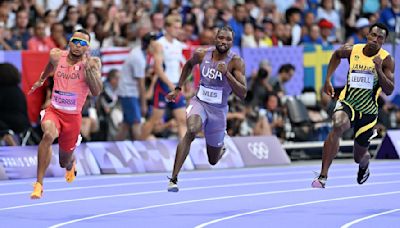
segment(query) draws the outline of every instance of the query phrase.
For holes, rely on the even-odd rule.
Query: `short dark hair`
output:
[[[109,81],[115,77],[118,75],[116,74],[120,71],[119,70],[114,68],[109,71],[107,77],[108,75],[107,80]]]
[[[141,42],[142,50],[146,50],[150,44],[152,40],[157,40],[157,34],[154,32],[149,32],[147,33],[142,37]]]
[[[377,27],[385,31],[386,33],[386,37],[384,38],[387,38],[389,34],[389,31],[386,25],[382,23],[381,23],[377,22],[379,23],[374,23],[374,24],[370,26],[369,31],[370,33],[374,27]]]
[[[290,72],[288,71],[293,70],[294,72],[295,68],[294,65],[293,65],[289,63],[281,65],[281,67],[280,67],[278,72],[281,73],[286,72]]]
[[[0,66],[0,86],[17,86],[20,82],[20,74],[17,68],[13,65],[9,63],[1,63]]]
[[[74,32],[73,34],[77,33],[77,32],[85,34],[89,37],[89,40],[88,40],[90,43],[91,39],[90,35],[88,31],[84,29],[79,29],[75,31]]]
[[[217,31],[217,36],[220,32],[221,31],[227,31],[232,33],[232,37],[234,37],[234,35],[235,35],[233,30],[230,26],[224,25],[226,26],[219,27]]]

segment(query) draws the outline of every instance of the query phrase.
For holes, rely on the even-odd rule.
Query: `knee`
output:
[[[187,128],[187,133],[194,136],[201,130],[200,127],[199,127],[195,125],[189,124],[189,126]]]
[[[43,142],[51,144],[55,139],[56,138],[54,133],[50,131],[45,131],[43,134],[42,140]]]
[[[345,119],[341,118],[337,118],[333,120],[333,132],[337,134],[341,134],[342,133],[347,129],[350,127],[350,123]]]

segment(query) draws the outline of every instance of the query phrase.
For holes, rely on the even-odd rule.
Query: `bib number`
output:
[[[213,89],[205,87],[201,85],[200,85],[199,89],[197,93],[197,97],[202,101],[213,104],[221,104],[222,102],[222,89]]]
[[[371,89],[373,88],[374,80],[374,76],[373,74],[359,73],[351,73],[350,76],[350,87],[352,88]]]
[[[52,96],[52,105],[57,109],[72,111],[76,110],[77,108],[77,94],[68,92],[56,91],[55,90]]]

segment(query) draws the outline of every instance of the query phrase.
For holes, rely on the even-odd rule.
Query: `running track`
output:
[[[109,228],[124,227],[234,227],[288,227],[292,228],[303,227],[344,227],[382,227],[386,228],[400,227],[400,161],[374,161],[370,164],[371,175],[366,184],[359,186],[356,182],[357,165],[350,162],[343,164],[334,161],[326,189],[313,189],[309,186],[313,178],[313,170],[319,170],[319,163],[293,164],[289,166],[186,172],[182,173],[179,180],[180,193],[170,193],[166,191],[168,173],[125,175],[109,175],[89,177],[79,176],[72,184],[68,184],[61,178],[45,178],[45,190],[43,199],[34,201],[29,199],[32,180],[0,181],[0,227],[105,227]]]

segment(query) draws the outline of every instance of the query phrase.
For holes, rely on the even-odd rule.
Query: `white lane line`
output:
[[[122,210],[90,216],[72,220],[63,223],[59,223],[51,226],[48,228],[55,228],[79,222],[107,216],[125,213],[134,211],[138,211],[169,206],[173,206],[178,205],[195,203],[200,202],[221,200],[228,199],[246,197],[262,196],[267,195],[285,193],[301,192],[312,191],[320,191],[320,189],[316,189],[311,187],[309,188],[304,188],[288,190],[273,191],[253,193],[246,194],[225,196],[219,197],[206,198],[193,200],[189,200],[171,203],[163,204],[159,204],[142,207],[138,208],[134,208]],[[385,182],[377,182],[366,185],[361,186],[357,184],[342,185],[330,187],[330,189],[336,188],[363,187],[375,185],[382,185],[387,184],[400,183],[400,181],[387,181]],[[400,191],[390,193],[392,194],[396,194],[400,193]],[[356,197],[363,197],[361,196],[353,196]],[[384,192],[379,194],[385,194]]]
[[[276,171],[267,174],[271,176],[276,175],[294,174],[309,173],[315,168],[319,169],[321,165],[307,165],[303,166],[297,165],[290,166],[282,166],[281,169],[296,169],[296,171],[280,172],[276,172],[277,169],[279,171],[278,167],[257,167],[234,169],[224,169],[202,170],[194,171],[196,170],[181,172],[184,174],[189,175],[193,173],[207,173],[211,172],[216,174],[229,172],[231,171],[234,172],[237,170],[249,171],[250,172],[256,170],[268,172],[270,171]],[[74,181],[76,182],[91,181],[95,180],[112,179],[116,179],[121,178],[121,179],[142,177],[149,176],[164,176],[170,173],[162,172],[164,173],[146,173],[124,174],[108,174],[104,175],[84,176],[80,176]],[[6,180],[0,181],[1,182],[7,182],[5,183],[0,183],[0,186],[25,185],[29,185],[36,181],[32,179],[28,181]],[[353,164],[337,164],[335,168],[331,168],[331,172],[342,171],[354,171],[355,165]],[[386,170],[394,168],[399,168],[399,165],[393,165],[393,163],[386,163],[391,165],[383,166],[382,163],[376,163],[380,166],[374,165],[372,169],[375,170]],[[61,177],[51,177],[45,179],[45,183],[65,183],[65,179]],[[298,171],[299,167],[300,168],[308,169],[303,171]],[[52,178],[58,178],[56,179],[50,179]]]
[[[0,208],[0,211],[4,211],[24,208],[41,206],[59,204],[75,202],[106,199],[110,198],[125,197],[154,194],[161,193],[167,193],[166,190],[155,190],[151,191],[148,191],[131,193],[127,193],[110,195],[106,195],[90,197],[81,198],[65,200],[54,201],[39,203],[31,204],[27,204],[15,206]],[[241,183],[231,184],[217,185],[197,187],[185,188],[179,190],[181,191],[189,191],[209,189],[220,188],[242,187],[245,186],[259,185],[270,184],[272,181],[265,181],[263,182],[255,182]],[[308,179],[294,179],[290,180],[274,181],[275,183],[296,182],[302,182],[311,180],[307,178]],[[389,182],[376,182],[367,185],[385,184]],[[400,181],[392,181],[391,183],[400,183]],[[333,186],[332,188],[336,188],[339,186]],[[310,190],[311,188],[304,188]],[[355,178],[352,175],[351,178]],[[278,191],[281,192],[286,192],[284,191]],[[343,186],[348,186],[347,184]],[[357,184],[353,186],[358,186]],[[349,177],[351,176],[346,176]],[[352,186],[354,185],[349,185]]]
[[[247,178],[262,177],[273,176],[286,175],[309,174],[313,173],[309,170],[304,171],[291,171],[271,173],[264,173],[244,174],[224,176],[202,177],[188,178],[184,178],[180,179],[180,182],[193,181],[213,180],[228,179]],[[136,181],[133,183],[121,183],[111,184],[97,185],[77,187],[62,188],[48,189],[44,189],[48,192],[54,192],[68,190],[66,191],[73,190],[90,189],[95,188],[99,188],[116,187],[132,185],[152,184],[157,183],[166,183],[167,179],[163,180],[149,181]],[[23,191],[17,192],[13,191],[13,192],[0,193],[0,196],[6,196],[17,195],[29,193],[31,192],[27,191]],[[349,171],[355,169],[346,168],[335,170],[339,172],[344,172]],[[65,180],[62,181],[65,183]],[[131,177],[133,179],[135,178]]]
[[[353,225],[355,224],[363,221],[366,220],[383,215],[388,215],[386,214],[394,213],[400,211],[400,209],[394,209],[392,210],[391,210],[383,212],[376,214],[371,215],[352,221],[341,226],[341,228],[348,228]]]
[[[391,191],[393,192],[389,192],[373,194],[361,195],[344,197],[334,198],[322,200],[310,201],[301,203],[291,204],[281,206],[262,209],[257,210],[244,213],[237,214],[217,219],[195,226],[195,228],[202,228],[207,226],[213,224],[235,218],[247,215],[250,215],[263,212],[281,209],[298,206],[302,206],[306,205],[315,204],[334,201],[338,201],[354,199],[369,197],[385,196],[387,195],[400,194],[400,191]]]
[[[111,184],[97,185],[78,187],[55,188],[53,189],[44,189],[45,193],[50,192],[58,192],[79,190],[90,189],[108,188],[128,186],[166,183],[168,180],[157,180],[155,181],[147,181],[137,182],[123,183]],[[271,176],[271,174],[250,174],[248,175],[243,175],[221,176],[215,177],[193,178],[183,179],[182,183],[187,182],[209,180],[229,179],[248,178],[268,176]],[[250,182],[248,183],[265,184],[288,183],[306,181],[312,181],[312,178],[305,178],[301,179],[290,179],[274,181]],[[11,196],[29,194],[32,192],[30,191],[21,191],[17,192],[0,193],[0,197],[5,196]],[[396,175],[400,175],[400,172],[396,172],[392,173],[388,173],[374,174],[375,177],[389,176]],[[328,179],[331,180],[352,178],[356,177],[354,175],[349,175],[345,176],[337,176]],[[310,174],[309,170],[308,172],[300,172],[292,173],[290,174],[308,173]],[[287,175],[287,171],[286,173],[281,173],[278,175]],[[247,183],[244,183],[239,186],[247,185]]]

